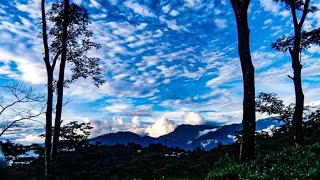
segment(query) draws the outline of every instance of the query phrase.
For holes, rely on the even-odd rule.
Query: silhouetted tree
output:
[[[89,15],[86,9],[73,3],[69,4],[69,0],[53,3],[51,8],[46,14],[45,7],[45,1],[42,0],[42,23],[43,27],[42,34],[45,54],[44,59],[47,71],[48,84],[46,127],[46,155],[46,175],[48,175],[50,159],[55,160],[57,154],[60,131],[61,120],[63,101],[63,90],[66,85],[73,82],[79,78],[83,78],[92,77],[95,85],[99,85],[103,83],[102,76],[102,70],[99,66],[100,59],[86,56],[87,52],[100,48],[100,45],[91,41],[90,38],[93,34],[87,27],[90,22],[89,19]],[[53,95],[55,88],[57,93],[57,100],[55,112],[55,118],[53,138],[51,132],[52,129]],[[67,63],[71,64],[72,76],[68,79],[65,78],[65,67]],[[60,63],[57,82],[54,79],[53,72],[58,61]],[[51,25],[47,33],[47,20],[49,20]],[[51,39],[49,46],[48,42],[48,34]]]
[[[60,135],[61,143],[61,148],[59,149],[68,150],[77,150],[82,147],[86,145],[87,143],[88,136],[90,136],[90,132],[93,127],[90,125],[90,121],[89,123],[80,123],[76,121],[73,121],[61,127]]]
[[[289,51],[292,61],[293,77],[289,76],[288,77],[293,80],[295,91],[295,104],[296,104],[293,116],[293,121],[294,139],[296,144],[301,144],[303,139],[302,130],[303,117],[304,101],[304,95],[302,87],[301,74],[302,67],[301,60],[301,53],[302,49],[308,48],[312,44],[320,44],[320,29],[316,29],[309,32],[303,31],[303,25],[308,13],[313,12],[317,10],[317,8],[313,6],[310,6],[310,0],[273,0],[277,2],[281,2],[285,4],[286,8],[291,10],[292,19],[294,27],[294,36],[292,37],[283,36],[276,41],[277,42],[272,43],[271,47],[278,51],[285,52]],[[301,12],[301,17],[299,21],[298,17],[299,12]]]
[[[41,122],[35,119],[43,113],[44,107],[43,105],[44,99],[41,95],[36,93],[35,89],[27,87],[21,83],[9,83],[1,87],[4,93],[6,93],[6,97],[0,96],[0,137],[11,128],[18,125],[17,123],[25,120]]]
[[[48,12],[49,20],[53,23],[53,27],[50,30],[50,34],[53,38],[53,41],[50,46],[52,52],[57,52],[61,51],[59,73],[57,84],[57,98],[56,111],[53,140],[52,159],[55,160],[58,147],[63,101],[63,90],[66,84],[74,82],[77,78],[86,78],[90,75],[97,86],[102,84],[105,80],[102,80],[102,70],[99,66],[100,59],[86,56],[86,52],[100,48],[100,45],[91,41],[90,38],[94,33],[86,28],[90,22],[89,19],[89,15],[86,9],[75,4],[69,4],[69,0],[64,0],[64,2],[59,2],[52,5],[52,9]],[[73,65],[72,69],[72,74],[70,79],[65,80],[65,68],[67,61]]]
[[[280,100],[276,93],[261,93],[263,92],[259,93],[256,99],[256,111],[260,113],[265,113],[269,115],[276,115],[279,117],[279,121],[280,121],[287,125],[286,126],[290,128],[292,125],[292,120],[294,112],[294,104],[291,104],[287,106],[284,105],[282,100]]]
[[[242,71],[243,79],[244,98],[243,99],[243,118],[242,122],[243,126],[243,132],[242,136],[243,140],[240,150],[241,161],[244,162],[254,158],[255,150],[255,97],[254,67],[252,63],[250,51],[250,43],[249,45],[250,31],[248,26],[248,22],[247,11],[251,0],[230,0],[234,11],[237,24],[238,36],[238,51],[240,59]]]
[[[56,63],[61,53],[61,51],[56,52],[56,54],[54,54],[54,57],[50,56],[50,52],[49,48],[47,30],[47,22],[45,6],[45,0],[41,0],[42,28],[42,35],[44,50],[44,55],[43,60],[45,64],[46,68],[47,76],[47,92],[46,113],[46,123],[45,150],[45,175],[46,179],[50,179],[51,175],[51,159],[52,137],[52,123],[53,115],[52,117],[53,109],[53,95],[54,87],[53,89],[54,82],[54,78],[53,76]]]

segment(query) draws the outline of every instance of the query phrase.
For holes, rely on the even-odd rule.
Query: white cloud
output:
[[[172,10],[172,12],[171,10],[169,14],[174,17],[175,17],[180,14],[179,13],[179,12],[175,10]]]
[[[90,0],[90,5],[88,6],[92,7],[99,8],[101,7],[100,3],[99,3],[95,0]]]
[[[135,126],[139,127],[140,125],[139,116],[135,116],[132,118],[132,122]]]
[[[280,15],[285,18],[285,17],[289,17],[291,15],[290,11],[286,10],[282,10],[284,11],[279,12],[279,16]]]
[[[198,134],[197,138],[204,135],[208,134],[210,132],[214,132],[218,130],[220,128],[214,128],[212,129],[208,129],[201,131],[199,131],[199,136]]]
[[[41,1],[39,0],[29,0],[31,1],[27,1],[27,4],[17,3],[16,4],[16,8],[21,11],[28,13],[30,17],[32,17],[34,19],[41,17],[41,13],[40,9],[41,5],[40,7]]]
[[[162,16],[161,17],[160,15],[159,20],[165,23],[168,27],[169,28],[173,30],[177,30],[176,31],[182,30],[187,31],[186,27],[182,25],[177,25],[177,23],[175,19],[173,20],[168,20]]]
[[[35,62],[29,59],[32,58],[32,55],[28,56],[29,55],[28,53],[24,53],[24,55],[16,54],[13,53],[5,49],[0,49],[0,60],[6,64],[11,62],[15,62],[16,63],[18,72],[7,69],[3,69],[0,71],[5,74],[14,79],[18,79],[22,80],[26,82],[29,82],[33,84],[44,84],[46,81],[46,72],[44,68],[44,66],[41,61],[39,62]],[[23,48],[20,50],[24,50]],[[19,52],[22,53],[24,52]]]
[[[275,2],[271,0],[260,0],[260,4],[266,12],[267,11],[272,12],[274,14],[278,14],[280,9],[280,5]]]
[[[274,21],[272,19],[268,19],[264,21],[264,25],[267,25],[272,23]]]
[[[185,6],[192,8],[200,8],[202,4],[201,0],[185,0]]]
[[[241,78],[241,72],[240,65],[237,59],[232,60],[234,61],[230,61],[227,63],[218,68],[218,76],[210,80],[206,83],[206,86],[214,88],[214,87],[218,87],[220,85],[228,82],[229,81]]]
[[[216,143],[219,142],[215,139],[207,139],[209,140],[201,141],[201,145],[204,147],[208,146],[209,145],[213,142],[214,143]]]
[[[306,50],[310,53],[318,53],[319,55],[320,51],[320,46],[316,45],[311,44],[313,45],[309,46],[311,47]]]
[[[170,10],[170,5],[168,4],[162,7],[162,11],[165,13],[168,13]]]
[[[173,131],[176,127],[177,126],[175,122],[167,119],[166,117],[162,117],[157,120],[151,125],[146,128],[145,132],[148,133],[149,136],[154,137],[158,137],[169,133]]]
[[[129,105],[125,104],[112,104],[114,105],[109,105],[106,107],[105,108],[106,111],[110,113],[120,113],[125,111],[129,109],[130,107]]]
[[[134,116],[131,121],[125,121],[122,117],[116,116],[110,121],[108,120],[99,120],[91,121],[92,125],[94,128],[93,129],[90,137],[94,137],[105,134],[109,133],[113,133],[123,131],[129,131],[138,134],[142,135],[145,134],[146,126],[142,125],[142,124],[140,121],[138,116]]]
[[[16,139],[15,142],[20,143],[25,145],[29,145],[35,143],[44,143],[44,139],[40,137],[38,136],[40,135],[36,135],[30,134],[31,135],[26,135],[24,138]]]
[[[225,19],[215,19],[214,21],[216,25],[219,29],[225,29],[227,26],[227,20]]]
[[[201,115],[195,112],[189,112],[189,113],[185,115],[184,119],[184,123],[186,124],[195,125],[199,125],[204,124],[204,120],[202,116],[199,116]]]
[[[133,2],[132,0],[127,0],[129,1],[124,2],[124,5],[129,8],[133,10],[136,13],[143,16],[150,17],[156,17],[146,6],[142,5],[141,5],[138,3]]]

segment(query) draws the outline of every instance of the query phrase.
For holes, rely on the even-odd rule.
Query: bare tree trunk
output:
[[[46,179],[51,179],[51,151],[52,131],[52,119],[53,99],[53,68],[55,67],[51,67],[50,60],[48,43],[47,34],[46,14],[45,9],[45,0],[41,0],[42,21],[42,35],[45,54],[44,59],[43,59],[45,63],[47,72],[47,96],[46,117],[46,126],[45,147],[45,175]]]
[[[296,12],[296,1],[292,0],[290,0],[290,6],[292,15],[292,19],[294,26],[294,45],[293,49],[290,49],[290,53],[292,61],[292,65],[294,76],[292,79],[294,83],[295,93],[295,99],[296,103],[295,110],[293,116],[293,121],[292,126],[293,124],[294,140],[297,145],[298,145],[302,144],[303,138],[302,130],[303,118],[304,100],[304,96],[302,86],[301,74],[302,66],[300,61],[301,45],[301,33],[302,27],[308,13],[309,6],[310,0],[306,0],[305,2],[303,11],[301,17],[300,22],[298,22],[298,20]]]
[[[302,86],[301,73],[302,67],[299,56],[300,54],[300,46],[301,38],[300,31],[301,30],[297,29],[295,34],[295,38],[294,47],[292,51],[290,51],[290,53],[292,61],[292,67],[294,72],[294,76],[292,79],[294,83],[295,95],[295,100],[296,104],[295,109],[293,116],[293,123],[292,121],[294,136],[294,140],[297,145],[301,144],[303,139],[302,130],[303,115],[304,103],[304,96]]]
[[[57,98],[56,111],[55,122],[54,131],[53,142],[52,157],[53,161],[55,161],[57,157],[58,148],[60,131],[61,119],[62,114],[63,98],[64,78],[65,67],[67,56],[67,48],[68,28],[68,18],[69,4],[69,0],[64,0],[64,5],[63,26],[63,31],[62,44],[61,59],[59,72],[59,76],[57,84]]]
[[[254,158],[255,154],[255,124],[256,126],[255,117],[255,92],[254,71],[254,67],[252,63],[250,51],[250,42],[249,44],[250,31],[248,26],[247,13],[248,7],[250,3],[250,0],[230,0],[235,14],[237,24],[238,36],[238,51],[241,63],[243,78],[244,97],[243,100],[243,118],[242,122],[243,128],[243,140],[240,152],[241,162],[246,162],[249,160]]]

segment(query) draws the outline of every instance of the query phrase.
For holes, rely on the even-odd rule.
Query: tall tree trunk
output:
[[[57,84],[57,98],[56,111],[55,122],[54,131],[53,142],[52,157],[53,161],[56,161],[58,149],[60,130],[62,112],[63,100],[64,79],[64,75],[66,62],[67,56],[67,48],[68,28],[68,18],[69,4],[69,0],[64,0],[64,5],[63,26],[63,31],[62,44],[61,59],[59,71],[59,76]]]
[[[248,26],[247,13],[248,7],[250,3],[250,0],[230,0],[235,14],[237,24],[238,36],[238,51],[241,63],[243,79],[244,98],[243,99],[243,118],[242,122],[243,128],[243,140],[240,152],[241,162],[246,162],[249,160],[254,158],[255,152],[255,124],[256,126],[255,117],[255,92],[254,71],[254,67],[252,63],[250,51],[250,40],[249,42],[250,31]]]
[[[45,62],[47,74],[47,94],[46,115],[46,126],[45,147],[45,175],[46,179],[51,179],[51,151],[52,131],[52,119],[53,99],[53,67],[51,67],[50,62],[50,57],[48,44],[47,33],[46,15],[45,8],[45,0],[41,0],[42,21],[42,35],[45,54],[43,61]]]
[[[293,123],[292,121],[294,136],[294,140],[297,145],[298,145],[302,144],[303,138],[302,130],[303,118],[304,100],[304,96],[302,86],[301,74],[302,66],[300,62],[301,44],[301,31],[308,12],[310,0],[305,0],[303,10],[300,21],[299,23],[298,20],[296,12],[296,1],[292,0],[290,0],[290,6],[292,15],[292,19],[294,27],[294,44],[293,49],[290,49],[290,53],[292,61],[292,65],[294,77],[290,79],[292,79],[294,83],[295,93],[295,99],[296,103],[295,110],[293,116]]]
[[[302,87],[302,83],[301,76],[302,66],[300,62],[300,50],[301,34],[301,30],[298,28],[296,28],[295,33],[294,48],[290,52],[291,57],[292,61],[292,67],[294,72],[294,76],[292,79],[294,83],[295,95],[295,100],[296,104],[295,109],[293,116],[293,123],[292,121],[294,136],[294,140],[297,145],[301,144],[303,139],[302,130],[303,117],[304,101],[304,96]]]

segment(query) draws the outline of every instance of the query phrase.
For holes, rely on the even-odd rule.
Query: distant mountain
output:
[[[159,137],[159,143],[172,147],[177,147],[189,150],[189,149],[193,149],[196,147],[190,146],[190,142],[204,134],[208,133],[209,132],[217,130],[220,127],[215,126],[203,125],[179,125],[174,131],[166,135],[162,136]]]
[[[209,150],[217,146],[220,142],[223,144],[228,144],[234,142],[235,132],[242,129],[242,124],[232,124],[230,125],[219,126],[201,125],[180,125],[172,132],[166,135],[157,138],[153,138],[148,136],[141,136],[137,134],[130,132],[124,132],[112,133],[99,136],[90,140],[90,143],[99,142],[106,145],[125,144],[130,142],[144,146],[148,146],[150,144],[159,143],[167,146],[174,147],[178,147],[187,150],[191,150],[197,147],[200,147]],[[277,127],[282,125],[282,123],[279,123],[276,119],[272,118],[265,119],[259,120],[256,123],[256,127],[257,131],[261,130],[266,129],[271,126]]]
[[[136,144],[139,144],[143,146],[147,146],[150,144],[154,143],[158,143],[158,139],[147,136],[141,136],[137,134],[130,132],[118,132],[116,133],[111,133],[99,136],[89,140],[90,143],[99,142],[105,145],[128,144],[126,143],[132,142]]]
[[[234,142],[234,140],[236,132],[242,130],[242,124],[230,124],[232,125],[227,125],[223,126],[217,130],[208,133],[193,140],[193,142],[189,144],[193,147],[201,147],[207,150],[209,150],[217,146],[220,142],[223,144],[229,144]],[[271,126],[278,127],[282,125],[279,121],[274,118],[265,118],[267,119],[263,119],[256,121],[256,129],[257,131],[264,130]]]

